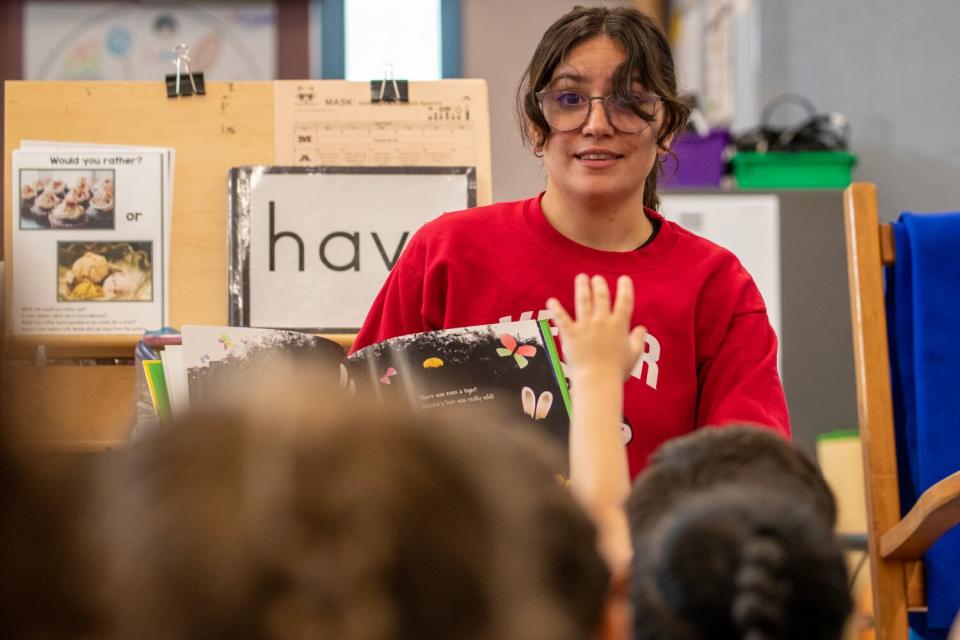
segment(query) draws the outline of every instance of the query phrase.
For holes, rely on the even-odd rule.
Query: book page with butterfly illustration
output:
[[[229,402],[238,382],[243,378],[260,373],[271,364],[271,359],[283,354],[305,359],[322,367],[329,367],[330,375],[339,377],[339,369],[344,356],[342,346],[328,339],[303,332],[223,326],[184,325],[182,329],[181,364],[186,374],[190,407],[209,402]]]
[[[569,395],[548,321],[525,320],[516,322],[484,325],[413,334],[389,339],[357,351],[348,358],[348,369],[356,381],[358,393],[371,393],[383,401],[402,400],[414,407],[425,410],[491,405],[546,432],[565,448],[569,429]]]

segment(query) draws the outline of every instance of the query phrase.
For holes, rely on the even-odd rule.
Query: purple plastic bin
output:
[[[719,186],[725,170],[724,150],[730,139],[730,132],[725,129],[712,129],[706,137],[699,136],[696,132],[688,131],[679,135],[672,144],[672,150],[679,161],[679,167],[673,157],[668,155],[663,158],[662,186],[669,188]]]

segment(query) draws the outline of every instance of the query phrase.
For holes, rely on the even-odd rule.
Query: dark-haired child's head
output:
[[[632,592],[636,640],[835,640],[840,638],[852,607],[842,553],[830,528],[811,508],[780,493],[749,486],[732,484],[683,499],[651,528],[635,538],[636,549]]]
[[[724,483],[752,483],[783,494],[805,504],[831,528],[836,524],[837,512],[835,498],[817,466],[801,451],[780,436],[767,429],[747,426],[731,426],[719,428],[706,428],[664,444],[651,456],[648,467],[636,479],[626,506],[631,529],[636,534],[653,526],[660,517],[682,499]]]
[[[400,410],[376,411],[354,407],[343,398],[327,398],[323,409],[301,397],[284,408],[212,412],[192,417],[135,445],[104,479],[106,541],[111,548],[110,597],[115,609],[114,637],[203,639],[338,637],[355,639],[512,638],[531,625],[546,625],[553,637],[576,639],[574,615],[564,611],[563,589],[551,591],[549,580],[588,580],[602,600],[607,578],[588,519],[555,480],[546,462],[530,459],[521,474],[509,471],[524,449],[494,425],[447,424]],[[565,533],[561,542],[549,538],[551,523]]]

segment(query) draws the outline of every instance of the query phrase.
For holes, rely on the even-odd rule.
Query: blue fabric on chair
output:
[[[894,226],[896,259],[892,275],[888,272],[888,319],[900,476],[902,509],[905,513],[923,491],[960,468],[960,305],[960,213],[938,214],[903,213]],[[928,611],[925,622],[916,626],[939,630],[949,629],[960,606],[960,529],[953,529],[932,546],[925,558]]]

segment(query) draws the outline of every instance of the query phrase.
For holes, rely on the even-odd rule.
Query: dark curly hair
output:
[[[729,485],[690,497],[676,505],[655,527],[637,537],[631,600],[635,608],[634,639],[643,640],[839,640],[852,607],[842,552],[830,527],[806,505],[780,493],[768,491],[754,485]]]
[[[654,525],[659,517],[685,498],[724,483],[736,482],[761,486],[781,493],[798,502],[805,502],[830,528],[836,524],[837,506],[833,494],[816,465],[804,453],[782,437],[768,429],[745,425],[701,429],[693,433],[664,443],[651,457],[647,468],[635,480],[626,507],[631,529],[635,534]]]
[[[659,25],[649,17],[632,7],[587,7],[577,6],[553,23],[543,35],[525,72],[517,92],[518,121],[524,141],[528,146],[541,147],[552,134],[536,95],[549,84],[556,68],[575,47],[596,36],[604,36],[620,44],[625,50],[626,60],[616,71],[613,78],[614,94],[630,96],[632,82],[638,79],[646,89],[662,98],[663,120],[657,133],[656,145],[666,153],[672,136],[684,128],[690,111],[689,103],[678,92],[674,63],[668,39]],[[663,166],[659,155],[654,169],[645,177],[644,206],[654,209],[658,206],[657,181]]]

